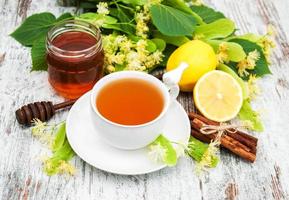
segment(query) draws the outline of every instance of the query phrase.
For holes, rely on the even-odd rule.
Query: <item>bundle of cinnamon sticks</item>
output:
[[[248,161],[253,162],[255,161],[256,157],[256,151],[258,139],[243,132],[239,130],[232,131],[228,130],[225,130],[221,137],[220,142],[221,142],[221,146],[227,149],[233,153],[239,156]],[[205,134],[201,133],[201,130],[204,125],[209,125],[218,126],[221,124],[220,123],[210,120],[201,115],[192,112],[188,114],[192,126],[191,135],[199,140],[208,143],[215,139],[217,137],[217,133],[207,134]]]

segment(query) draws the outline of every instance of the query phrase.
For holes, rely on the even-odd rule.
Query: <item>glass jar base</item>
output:
[[[84,84],[62,84],[56,83],[52,81],[49,78],[49,82],[50,84],[56,92],[58,94],[63,97],[67,99],[77,99],[87,92],[92,89],[95,83],[95,82]]]

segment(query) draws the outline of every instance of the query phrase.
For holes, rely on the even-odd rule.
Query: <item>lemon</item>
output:
[[[228,121],[234,118],[239,112],[242,106],[243,98],[242,93],[242,89],[238,82],[230,75],[222,71],[214,70],[202,76],[196,84],[194,90],[194,101],[196,106],[201,113],[206,117],[211,120],[219,122],[223,122]]]
[[[217,64],[217,59],[214,51],[212,47],[206,43],[202,41],[198,40],[193,40],[184,44],[174,51],[169,58],[167,64],[167,71],[172,70],[179,66],[181,62],[186,62],[189,66],[183,73],[181,79],[179,83],[180,89],[183,91],[193,91],[194,86],[197,81],[200,77],[206,73],[215,69]]]

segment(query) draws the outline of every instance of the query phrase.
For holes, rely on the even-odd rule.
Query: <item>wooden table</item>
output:
[[[194,172],[194,162],[189,159],[181,159],[176,167],[167,168],[154,173],[138,176],[121,176],[104,172],[94,168],[77,157],[72,161],[78,170],[77,176],[70,178],[58,176],[48,177],[42,172],[40,158],[47,153],[45,147],[32,137],[29,129],[24,129],[15,122],[14,110],[25,103],[41,100],[53,100],[57,102],[61,101],[48,84],[46,72],[30,72],[31,63],[29,50],[20,45],[8,36],[27,16],[37,12],[50,11],[57,15],[65,11],[70,11],[74,9],[58,7],[55,0],[0,0],[0,119],[0,199],[37,199],[41,200],[76,199],[104,199],[108,200],[121,199],[149,199],[153,200],[198,199],[208,199],[212,200],[231,199],[253,200],[262,199],[289,199],[289,59],[289,46],[288,42],[289,32],[289,0],[216,0],[206,1],[209,5],[218,9],[234,20],[242,33],[249,32],[264,33],[268,24],[275,25],[278,35],[276,42],[277,46],[273,54],[271,68],[273,75],[265,77],[259,83],[263,93],[254,102],[255,108],[262,111],[262,117],[265,124],[265,132],[256,134],[259,139],[257,159],[254,164],[247,163],[226,151],[221,152],[221,161],[218,167],[202,178],[198,178]],[[193,104],[189,95],[182,95],[179,100],[187,110],[193,110]],[[63,112],[54,118],[51,122],[58,122],[66,118],[67,112]]]

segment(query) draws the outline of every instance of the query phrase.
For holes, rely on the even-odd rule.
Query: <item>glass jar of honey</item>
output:
[[[49,31],[47,37],[47,43],[46,45],[47,49],[46,56],[48,67],[48,78],[50,83],[57,93],[66,98],[71,99],[75,99],[91,89],[96,82],[103,76],[104,52],[103,54],[101,35],[99,29],[87,22],[75,20],[69,20],[58,24]]]

